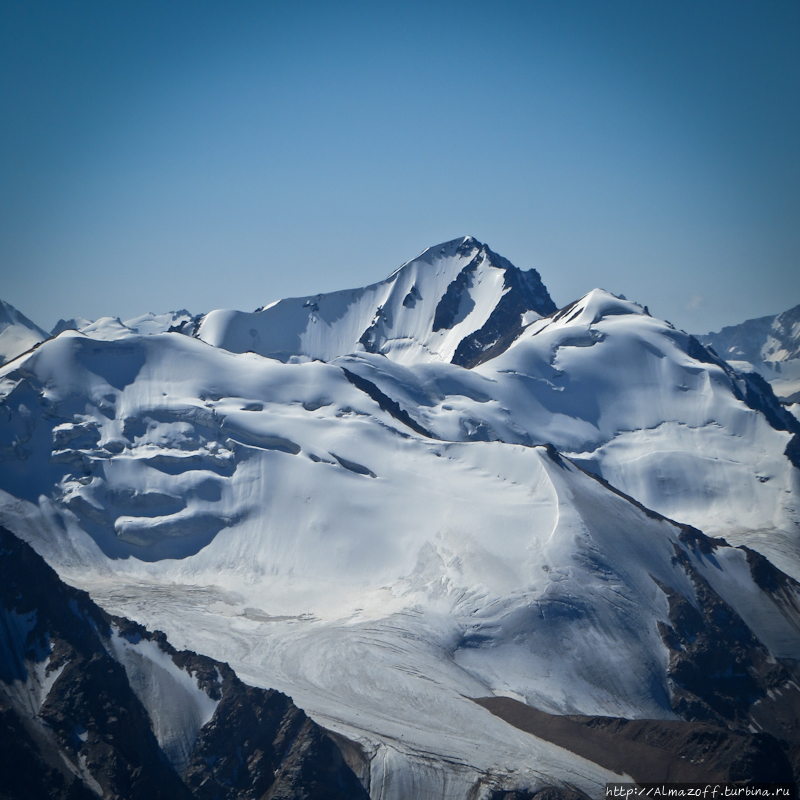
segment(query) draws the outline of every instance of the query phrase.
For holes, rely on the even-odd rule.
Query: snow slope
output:
[[[525,315],[528,320],[556,310],[535,269],[524,273],[471,237],[460,238],[428,249],[415,259],[403,265],[382,282],[360,289],[278,301],[251,314],[237,311],[212,311],[201,322],[197,336],[206,342],[238,353],[250,351],[282,360],[302,355],[327,361],[358,350],[382,354],[399,363],[450,362],[466,365],[500,342],[502,336],[520,331]]]
[[[531,410],[548,402],[519,388],[558,379],[552,372],[569,367],[576,383],[593,378],[595,403],[616,395],[610,363],[637,355],[629,324],[656,326],[643,338],[669,376],[675,369],[691,391],[736,419],[739,413],[770,444],[757,412],[736,406],[720,375],[703,372],[655,322],[632,306],[595,292],[561,318],[536,322],[504,354],[470,372],[450,364],[427,364],[418,372],[451,398],[417,424],[364,385],[350,368],[381,362],[399,374],[407,368],[375,355],[333,363],[283,363],[251,353],[235,354],[181,334],[125,335],[108,340],[67,331],[0,373],[3,404],[0,522],[32,542],[68,582],[88,590],[108,609],[165,631],[178,647],[188,646],[231,664],[246,681],[283,690],[319,722],[360,741],[372,755],[370,784],[383,799],[463,797],[476,786],[570,784],[596,796],[611,772],[510,726],[468,699],[493,694],[512,696],[553,712],[673,719],[668,651],[658,626],[670,623],[667,589],[693,599],[694,583],[678,552],[749,622],[773,657],[800,658],[797,620],[755,584],[744,551],[727,548],[723,556],[688,545],[679,526],[645,512],[548,448],[530,446],[543,412],[517,431],[517,443],[442,436],[457,402],[468,419],[478,405],[487,408],[485,424],[519,425],[504,411],[523,394]],[[563,392],[577,430],[619,434],[619,417],[589,414],[593,401]],[[619,416],[653,400],[644,390],[657,378],[643,356],[631,372],[644,376]],[[578,357],[595,349],[598,335],[612,352],[591,371]],[[721,400],[694,387],[718,381]],[[635,424],[646,425],[659,408],[640,410]],[[570,426],[556,418],[548,434]]]
[[[486,247],[468,237],[430,248],[382,282],[360,290],[281,301],[253,314],[218,310],[203,318],[197,335],[203,340],[234,352],[252,351],[284,360],[302,355],[329,361],[342,358],[342,367],[380,387],[427,430],[447,440],[489,439],[532,444],[550,442],[649,507],[671,517],[760,550],[793,576],[800,577],[800,509],[796,503],[799,475],[785,452],[797,428],[796,419],[774,401],[747,364],[738,376],[687,335],[652,317],[641,307],[597,289],[556,315],[536,273],[528,281],[538,287],[527,303],[520,304],[521,273]],[[769,352],[790,356],[791,311],[770,327],[783,344]],[[790,374],[793,361],[771,365]],[[448,369],[446,361],[472,370]]]
[[[53,337],[0,371],[0,522],[28,541],[72,584],[88,590],[105,608],[166,632],[174,643],[230,663],[245,681],[287,692],[320,723],[360,742],[370,757],[369,786],[380,799],[487,797],[493,789],[573,785],[595,797],[612,775],[608,770],[509,725],[469,699],[495,693],[556,713],[676,719],[686,687],[676,682],[675,661],[688,658],[675,608],[688,602],[705,621],[701,633],[709,642],[753,630],[747,669],[754,675],[777,659],[800,659],[797,586],[757,561],[755,553],[706,540],[686,523],[763,553],[786,573],[800,578],[798,424],[758,376],[742,374],[642,307],[597,289],[557,313],[536,272],[521,272],[469,236],[428,250],[382,282],[361,290],[282,301],[253,314],[217,310],[199,321],[182,312],[127,321],[105,318]],[[182,677],[123,642],[119,653],[151,707]],[[191,692],[168,715],[163,744],[178,762],[208,711],[191,702]],[[720,668],[719,685],[724,683],[738,663]],[[711,626],[722,617],[731,630]]]
[[[739,375],[686,334],[649,315],[642,307],[597,289],[555,315],[532,322],[504,353],[468,371],[447,365],[417,365],[410,369],[370,355],[351,356],[335,362],[374,384],[410,412],[421,426],[444,440],[494,440],[532,444],[550,443],[640,502],[664,515],[761,551],[786,572],[800,578],[800,510],[797,503],[799,473],[784,451],[798,429],[797,421],[771,397],[768,389],[750,376]]]
[[[0,365],[5,364],[49,337],[46,333],[11,305],[0,299]]]

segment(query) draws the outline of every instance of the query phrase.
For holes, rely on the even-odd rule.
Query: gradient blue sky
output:
[[[651,313],[700,333],[800,304],[800,2],[523,2],[399,3],[12,2],[0,0],[0,296],[48,330],[60,317],[130,316],[185,307],[195,313],[225,306],[249,310],[279,298],[375,283],[429,245],[470,233],[522,268],[536,267],[559,306],[598,285],[649,305]]]

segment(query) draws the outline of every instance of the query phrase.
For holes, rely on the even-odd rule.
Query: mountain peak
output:
[[[0,300],[0,365],[10,361],[33,347],[48,338],[48,334],[25,316],[9,303]]]
[[[418,257],[402,265],[381,282],[363,288],[279,301],[251,314],[233,311],[213,311],[203,319],[197,335],[202,340],[235,352],[251,351],[284,361],[293,356],[306,356],[327,361],[356,352],[378,353],[401,363],[444,361],[468,367],[480,362],[487,354],[499,352],[518,336],[527,320],[552,313],[557,309],[535,269],[522,271],[470,235],[427,248]]]
[[[629,315],[649,316],[649,312],[643,307],[638,304],[600,288],[595,288],[577,300],[561,309],[554,317],[553,322],[584,324],[594,324],[607,317]]]

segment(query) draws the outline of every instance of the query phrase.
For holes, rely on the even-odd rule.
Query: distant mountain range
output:
[[[724,328],[719,332],[697,337],[704,345],[712,347],[719,355],[738,369],[757,372],[770,382],[777,396],[789,403],[800,403],[800,304],[780,314],[749,320],[739,325]]]
[[[247,683],[285,693],[327,734],[358,783],[347,797],[405,798],[601,797],[604,785],[623,776],[644,780],[790,779],[800,777],[800,422],[762,374],[778,363],[781,377],[797,358],[796,308],[769,322],[698,338],[651,316],[646,308],[598,289],[557,310],[536,270],[521,271],[470,236],[429,248],[383,281],[357,290],[280,301],[253,312],[215,311],[61,323],[50,339],[10,308],[6,317],[39,339],[0,369],[0,524],[33,547],[64,581],[92,595],[102,650],[127,669],[130,648],[143,648],[171,675],[183,663],[228,664]],[[141,716],[177,781],[196,796],[204,796],[186,776],[204,727],[194,722],[169,722],[183,755],[159,735],[158,699]],[[14,647],[0,649],[15,664],[27,661],[26,676],[45,671],[56,656],[42,643],[46,624]],[[16,619],[47,600],[5,598],[6,620]],[[48,739],[80,775],[81,744]],[[0,681],[0,698],[24,697],[22,671]],[[32,730],[50,719],[30,703],[14,722]],[[306,797],[295,789],[243,789],[242,797]],[[205,709],[211,693],[175,674]],[[136,631],[122,651],[113,650],[121,631]],[[20,642],[7,620],[3,642]],[[169,647],[144,629],[165,631]]]

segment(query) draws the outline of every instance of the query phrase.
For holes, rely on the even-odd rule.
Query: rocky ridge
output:
[[[92,797],[221,800],[275,798],[367,798],[367,794],[349,766],[336,740],[279,692],[245,685],[225,663],[171,647],[163,633],[151,632],[133,622],[104,613],[85,593],[67,586],[28,545],[0,527],[0,797],[77,800]],[[209,719],[184,740],[192,708],[178,708],[182,694],[188,705],[197,699],[213,711]],[[346,742],[349,757],[358,750],[353,743]],[[177,718],[165,719],[172,710]]]

